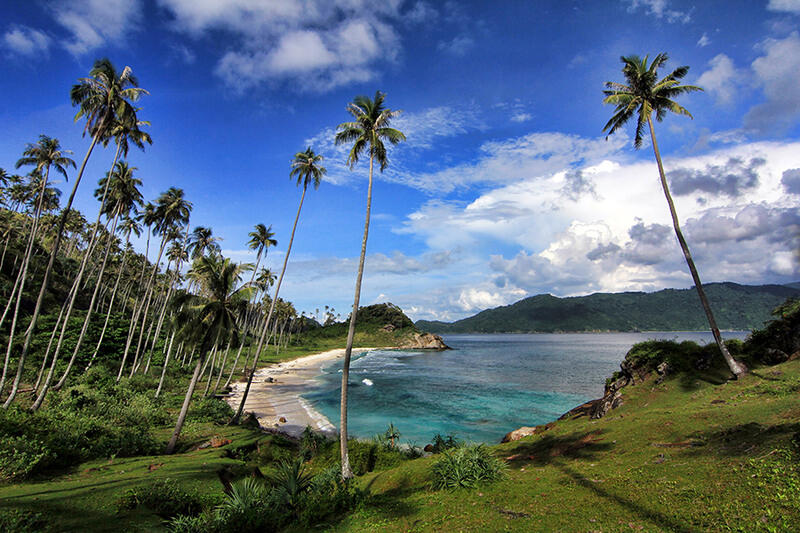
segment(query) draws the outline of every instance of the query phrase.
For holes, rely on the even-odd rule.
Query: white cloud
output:
[[[363,0],[283,0],[268,2],[256,2],[252,0],[232,0],[225,3],[209,0],[159,0],[160,4],[174,15],[176,29],[198,38],[211,31],[224,31],[229,37],[230,48],[219,60],[215,72],[230,86],[240,91],[267,82],[289,81],[301,90],[324,91],[346,84],[371,80],[376,76],[380,65],[394,61],[400,47],[399,37],[392,24],[401,20],[401,0],[394,0],[377,4]]]
[[[741,90],[745,77],[744,73],[735,68],[733,61],[726,54],[719,54],[709,61],[710,68],[701,74],[697,81],[698,85],[715,95],[717,103],[721,105],[729,105],[733,103],[734,99]]]
[[[663,19],[670,23],[675,23],[677,22],[685,24],[691,21],[691,13],[672,9],[669,9],[669,0],[624,0],[625,3],[629,4],[628,11],[635,12],[640,8],[650,15],[659,19]]]
[[[4,48],[16,54],[28,57],[33,57],[37,55],[47,55],[51,40],[46,34],[36,29],[21,25],[19,26],[13,26],[2,36],[2,44]]]
[[[796,14],[800,14],[800,0],[770,0],[766,8],[771,11],[783,12],[787,12]]]
[[[780,132],[792,125],[800,118],[800,91],[797,90],[800,85],[800,37],[796,31],[783,39],[768,39],[761,44],[761,48],[766,54],[753,61],[751,66],[756,78],[756,82],[763,90],[766,101],[752,108],[745,117],[744,122],[745,128],[764,133]]]
[[[430,4],[424,1],[418,1],[405,13],[404,18],[410,23],[418,24],[425,23],[430,23],[434,22],[438,19],[439,15],[438,11]]]
[[[120,42],[140,21],[142,8],[140,0],[85,0],[81,2],[61,2],[50,4],[56,22],[64,28],[71,34],[70,38],[62,43],[67,50],[74,55],[81,55],[92,51],[110,42]]]
[[[710,44],[711,42],[710,38],[708,37],[707,33],[704,32],[696,44],[700,47],[704,47]]]
[[[532,119],[532,115],[530,113],[524,112],[519,112],[514,114],[513,114],[510,119],[512,122],[523,123],[521,122],[526,122]]]
[[[440,41],[437,45],[438,50],[454,56],[462,56],[475,46],[475,42],[473,38],[467,35],[459,35],[448,41]]]

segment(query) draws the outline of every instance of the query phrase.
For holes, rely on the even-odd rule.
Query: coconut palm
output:
[[[365,223],[355,289],[353,308],[349,325],[342,375],[340,418],[340,446],[342,475],[345,479],[353,477],[349,462],[347,446],[347,401],[349,368],[352,351],[357,313],[359,304],[370,218],[374,164],[377,160],[381,172],[388,166],[388,160],[384,140],[394,145],[405,140],[405,134],[389,126],[392,119],[398,115],[401,111],[392,111],[384,106],[385,94],[377,90],[374,99],[358,95],[347,107],[347,111],[353,116],[354,121],[339,124],[335,138],[336,144],[353,143],[346,162],[352,169],[365,151],[369,154],[369,175]]]
[[[313,183],[314,189],[318,189],[322,178],[327,172],[325,168],[320,165],[324,157],[315,153],[310,146],[305,151],[296,153],[291,163],[290,179],[295,179],[298,186],[302,184],[302,193],[283,264],[266,319],[263,326],[250,371],[244,393],[237,411],[231,422],[235,425],[241,417],[258,363],[258,362],[275,308],[283,278],[285,274],[300,214],[307,189],[309,185]]]
[[[29,144],[22,156],[16,163],[16,168],[30,165],[34,166],[36,174],[42,176],[41,187],[34,212],[29,240],[18,275],[20,279],[18,285],[16,301],[2,374],[0,378],[0,392],[5,384],[10,356],[30,259],[32,255],[38,227],[43,205],[46,195],[50,169],[53,168],[67,179],[67,168],[76,166],[74,161],[67,156],[73,152],[66,150],[62,150],[58,140],[41,134],[38,142]],[[14,383],[10,397],[12,401],[17,389],[24,359],[21,356],[21,362]],[[14,300],[15,292],[9,298],[9,303]]]
[[[212,229],[208,227],[196,226],[189,237],[188,246],[188,251],[192,260],[195,260],[202,256],[207,251],[214,253],[220,253],[221,248],[217,241],[222,239],[219,237],[214,237]]]
[[[107,138],[116,119],[137,121],[132,118],[136,113],[136,109],[132,104],[143,94],[147,94],[146,90],[135,86],[139,84],[128,66],[119,74],[108,59],[102,59],[95,62],[88,78],[83,78],[70,90],[70,97],[73,105],[79,108],[75,121],[85,118],[84,134],[91,134],[92,140],[74,181],[72,190],[62,215],[59,220],[50,256],[20,354],[20,360],[15,384],[18,383],[36,326],[46,292],[49,286],[50,275],[58,252],[67,216],[71,207],[88,160],[96,144]],[[17,387],[14,385],[13,391],[2,407],[7,408],[13,400]]]
[[[191,275],[198,283],[200,294],[195,296],[185,292],[186,300],[175,303],[184,307],[183,313],[187,317],[182,333],[185,337],[193,339],[199,347],[199,356],[174,430],[166,449],[167,455],[173,452],[182,428],[183,423],[207,353],[211,350],[219,338],[226,338],[237,333],[236,317],[246,306],[252,291],[248,286],[237,287],[245,268],[229,259],[214,255],[201,257],[192,267]]]
[[[635,116],[636,122],[634,145],[637,149],[641,147],[645,133],[645,128],[649,129],[662,187],[667,201],[675,232],[686,261],[715,340],[731,371],[737,378],[747,373],[747,368],[731,356],[723,341],[686,241],[681,231],[679,221],[666,179],[653,125],[653,114],[657,121],[662,121],[669,112],[692,117],[688,111],[672,99],[689,92],[702,91],[700,87],[689,85],[680,85],[680,81],[688,72],[689,66],[681,66],[662,78],[658,80],[658,69],[668,61],[668,54],[660,53],[648,65],[648,56],[641,58],[635,55],[620,57],[623,64],[622,72],[626,83],[606,82],[603,103],[616,106],[614,114],[602,129],[609,136],[622,127]]]

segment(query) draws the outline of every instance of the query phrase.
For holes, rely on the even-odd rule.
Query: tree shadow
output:
[[[604,489],[596,483],[587,478],[581,474],[571,469],[559,461],[554,463],[557,468],[563,472],[581,486],[593,492],[598,496],[602,498],[615,503],[625,508],[634,514],[653,523],[666,530],[684,533],[691,533],[698,530],[678,521],[673,518],[655,510],[647,508],[640,504]]]
[[[771,442],[789,439],[797,439],[800,434],[800,422],[772,425],[766,425],[755,422],[749,422],[713,431],[697,431],[689,436],[704,442],[705,446],[693,447],[686,452],[691,455],[714,453],[722,456],[735,457],[751,455],[753,451],[771,446]]]
[[[400,519],[404,519],[418,512],[419,506],[411,504],[404,498],[420,490],[407,475],[403,475],[399,480],[395,482],[395,486],[388,490],[384,491],[379,494],[371,494],[364,503],[364,507],[381,515],[382,517],[395,520]],[[375,482],[384,475],[383,471],[372,478],[365,488],[365,489],[370,492]]]
[[[507,455],[504,459],[512,465],[517,466],[531,464],[542,466],[552,463],[562,457],[573,459],[591,459],[596,457],[599,453],[607,451],[612,448],[613,444],[603,441],[604,429],[586,432],[575,432],[561,436],[546,434],[537,439],[530,441],[517,441],[516,445],[506,451]]]
[[[686,371],[681,373],[678,377],[678,381],[679,385],[684,392],[694,391],[700,388],[702,382],[716,386],[721,385],[731,380],[733,376],[731,373],[723,369],[711,369],[704,371]]]

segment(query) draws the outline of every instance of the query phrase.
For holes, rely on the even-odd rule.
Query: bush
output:
[[[484,445],[467,445],[444,451],[439,459],[431,465],[432,483],[433,490],[463,488],[471,488],[481,483],[494,481],[502,478],[505,474],[506,465],[498,459]]]
[[[277,506],[272,492],[259,480],[252,478],[246,478],[232,483],[230,493],[226,495],[225,500],[215,509],[214,525],[212,529],[242,533],[266,531],[275,530],[277,525],[276,521],[277,515],[274,511]]]
[[[7,481],[26,479],[35,473],[45,468],[55,460],[55,455],[41,440],[22,437],[0,438],[0,479]]]
[[[298,521],[306,528],[341,515],[355,508],[365,498],[366,493],[354,487],[352,483],[342,480],[340,465],[333,465],[316,476],[311,480],[310,489],[303,500],[303,504],[298,514]]]
[[[446,450],[459,447],[462,443],[452,435],[448,435],[444,437],[440,434],[437,433],[434,437],[432,441],[432,453],[440,453]]]
[[[219,424],[225,424],[233,417],[234,413],[233,409],[224,401],[213,397],[205,397],[199,401],[193,403],[189,412],[187,418],[193,420],[207,422],[213,422]]]
[[[5,531],[11,533],[17,533],[40,532],[49,530],[47,519],[42,514],[31,511],[18,509],[2,509],[0,512],[0,531]]]
[[[180,515],[192,515],[200,513],[207,502],[195,491],[187,491],[171,479],[163,479],[148,485],[133,488],[126,491],[116,502],[117,511],[132,510],[138,507],[145,507],[166,519]]]

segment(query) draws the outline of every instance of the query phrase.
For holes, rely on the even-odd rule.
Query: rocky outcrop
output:
[[[400,348],[409,349],[447,350],[451,348],[445,344],[441,336],[429,333],[414,333],[414,334],[406,338],[400,346]]]
[[[553,422],[548,424],[531,427],[522,427],[510,432],[505,435],[501,441],[501,443],[513,442],[535,434],[539,434],[549,429],[553,426]]]

